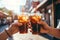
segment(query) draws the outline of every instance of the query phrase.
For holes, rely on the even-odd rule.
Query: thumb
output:
[[[11,26],[22,26],[22,23],[16,22],[11,24],[13,25]]]
[[[23,24],[18,22],[17,24],[18,26],[22,26]]]
[[[43,23],[43,21],[39,21],[36,23],[41,24]]]

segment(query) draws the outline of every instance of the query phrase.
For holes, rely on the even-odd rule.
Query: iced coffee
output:
[[[36,22],[39,22],[41,20],[41,16],[33,15],[34,16],[30,16],[30,20],[32,28],[32,34],[39,34],[40,30],[40,25]]]
[[[21,32],[23,34],[28,32],[27,21],[28,21],[28,17],[26,16],[18,16],[18,22],[22,23],[23,25],[19,27],[20,34]]]

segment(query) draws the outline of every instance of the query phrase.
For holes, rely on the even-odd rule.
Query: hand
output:
[[[17,23],[13,23],[11,24],[9,29],[7,30],[10,35],[12,35],[18,32],[19,30],[18,29],[21,25],[22,27],[22,23],[16,22]]]
[[[40,31],[42,33],[48,33],[49,28],[50,29],[49,25],[45,22],[40,20],[38,23],[38,24],[42,25]]]

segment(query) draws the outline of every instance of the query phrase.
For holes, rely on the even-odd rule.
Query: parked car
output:
[[[0,19],[0,23],[1,27],[2,25],[6,25],[7,23],[7,22],[6,18],[2,18],[4,19]]]

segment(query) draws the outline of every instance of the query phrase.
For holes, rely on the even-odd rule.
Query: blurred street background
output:
[[[18,20],[18,16],[22,14],[22,13],[27,14],[32,14],[36,13],[37,15],[41,15],[42,16],[42,20],[46,21],[46,23],[50,26],[54,27],[55,26],[54,23],[54,18],[53,20],[54,14],[52,13],[54,13],[53,9],[52,6],[53,8],[52,4],[56,3],[56,0],[52,1],[53,0],[0,0],[0,34],[2,32],[7,28],[9,28],[10,24],[14,22],[14,20]],[[48,38],[50,40],[52,40],[52,36],[50,35],[45,34],[41,36]],[[34,9],[35,8],[40,4],[41,4],[37,9],[35,12]],[[33,13],[33,11],[34,11],[34,12]]]

